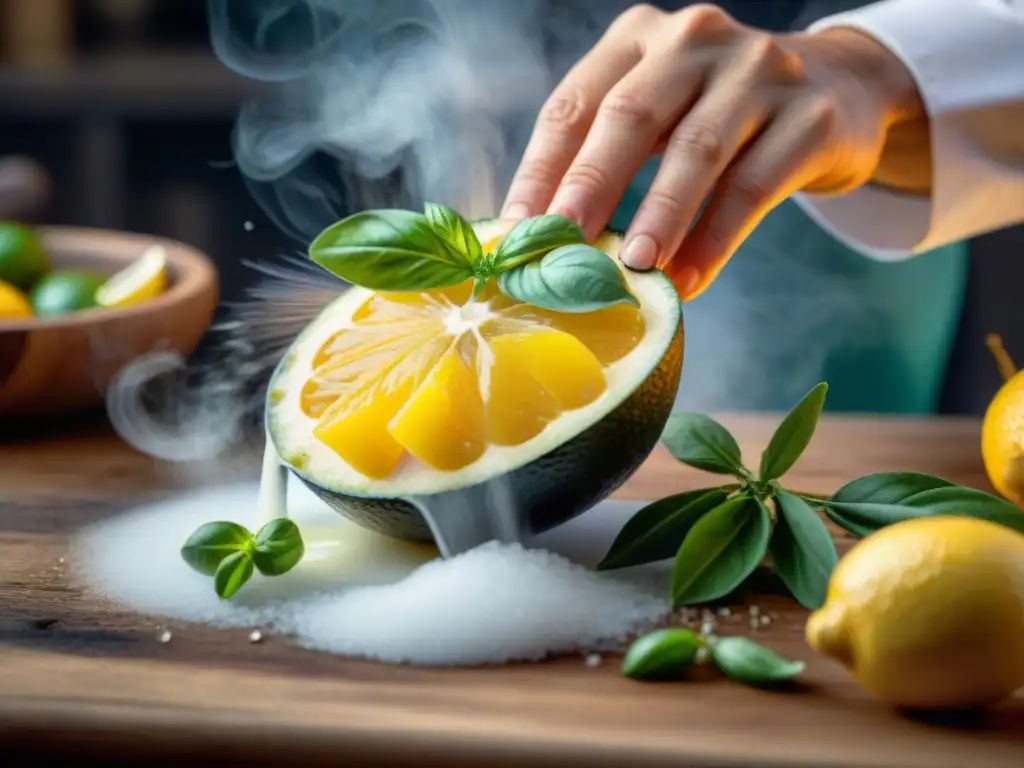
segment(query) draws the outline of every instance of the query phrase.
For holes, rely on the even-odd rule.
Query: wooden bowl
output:
[[[113,309],[95,308],[56,318],[0,322],[0,423],[25,417],[46,417],[94,407],[102,403],[108,383],[124,365],[139,357],[158,350],[174,350],[185,356],[191,353],[210,324],[218,301],[218,283],[215,269],[207,257],[187,245],[150,236],[101,230],[59,227],[41,227],[37,230],[50,254],[53,269],[91,269],[110,275],[137,259],[151,244],[162,243],[167,250],[168,280],[166,291],[151,301],[134,306]]]

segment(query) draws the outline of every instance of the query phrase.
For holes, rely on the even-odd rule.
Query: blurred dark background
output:
[[[278,232],[257,206],[231,161],[230,135],[234,117],[252,84],[221,66],[209,49],[205,0],[0,0],[0,155],[28,155],[43,165],[55,181],[53,193],[38,218],[45,222],[150,232],[188,242],[212,256],[221,274],[223,299],[237,298],[255,275],[239,263],[242,258],[257,260],[297,249],[298,244]],[[1024,361],[1024,308],[1018,295],[1024,282],[1024,230],[1016,229],[978,238],[972,245],[972,270],[961,326],[942,403],[944,413],[981,413],[1001,381],[983,343],[986,332],[1001,332],[1011,353]]]

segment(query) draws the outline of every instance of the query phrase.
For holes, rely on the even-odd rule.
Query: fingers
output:
[[[684,239],[679,250],[665,265],[665,270],[676,285],[682,300],[687,301],[697,297],[711,284],[739,246],[770,211],[790,195],[821,176],[823,170],[819,148],[825,140],[827,116],[805,115],[781,115],[722,175],[696,225]]]
[[[548,208],[559,184],[583,144],[603,98],[641,59],[642,51],[634,42],[615,37],[608,37],[600,42],[573,68],[544,105],[510,187],[501,217],[517,220],[544,213]]]
[[[764,37],[714,78],[690,113],[685,116],[668,139],[659,171],[636,215],[624,243],[623,262],[636,269],[649,269],[666,260],[676,252],[703,203],[724,171],[746,144],[762,127],[769,117],[769,104],[760,95],[760,86],[786,64],[783,53],[777,50],[770,38]]]
[[[579,223],[589,238],[594,238],[604,229],[633,178],[653,152],[660,138],[674,125],[696,97],[703,82],[703,72],[681,60],[668,66],[656,57],[643,62],[625,77],[602,101],[590,130],[580,150],[566,172],[548,211],[565,215]]]

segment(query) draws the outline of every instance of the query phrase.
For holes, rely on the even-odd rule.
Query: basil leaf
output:
[[[964,516],[990,521],[1024,533],[1024,517],[1019,508],[1004,499],[979,490],[952,485],[922,491],[906,497],[896,503],[826,501],[826,509],[831,510],[855,525],[873,531],[904,520],[932,516]]]
[[[777,506],[776,523],[769,544],[769,552],[774,569],[791,593],[803,607],[813,610],[824,604],[829,579],[838,560],[838,555],[831,535],[812,507],[799,497],[780,489],[774,495]]]
[[[938,488],[955,486],[954,484],[941,478],[921,473],[905,472],[871,474],[855,480],[843,486],[831,496],[830,501],[843,502],[898,504],[907,498],[921,492]]]
[[[254,568],[253,558],[248,551],[238,551],[224,559],[218,567],[214,575],[214,587],[216,592],[221,599],[229,599],[234,596],[245,583],[249,581],[253,574]]]
[[[740,448],[735,439],[726,428],[713,419],[703,414],[677,412],[670,415],[661,439],[673,456],[686,465],[717,474],[728,474],[745,479],[750,475],[743,466]]]
[[[787,681],[801,673],[806,667],[806,662],[787,659],[745,637],[737,636],[718,639],[710,648],[711,656],[716,665],[727,677],[741,683],[754,686],[768,686]]]
[[[374,290],[393,291],[420,291],[460,284],[473,276],[473,266],[469,259],[436,233],[425,215],[405,210],[373,210],[359,213],[342,220],[324,230],[312,243],[309,253],[312,260],[337,276],[353,284]]]
[[[762,481],[778,479],[788,471],[807,447],[813,435],[824,404],[828,385],[823,382],[815,386],[790,412],[776,430],[762,456],[760,465],[759,476]]]
[[[565,216],[548,214],[534,217],[519,222],[502,240],[490,255],[490,262],[495,271],[500,273],[528,263],[561,246],[586,243],[586,238],[580,226]]]
[[[669,628],[652,632],[637,639],[630,647],[624,657],[621,668],[624,676],[636,679],[663,679],[675,676],[684,669],[693,664],[704,643],[699,637],[689,630],[678,628]]]
[[[588,245],[571,245],[558,248],[546,254],[540,259],[499,274],[497,280],[500,290],[507,296],[538,307],[566,313],[588,313],[625,302],[639,307],[639,303],[629,290],[622,272],[610,256]]]
[[[292,520],[285,518],[278,518],[266,524],[256,535],[252,553],[255,566],[263,575],[272,576],[282,575],[295,567],[304,555],[304,543],[298,527]]]
[[[475,264],[483,258],[482,246],[471,224],[464,219],[460,214],[452,209],[442,205],[433,203],[426,203],[425,208],[426,217],[436,233],[459,252],[466,256],[470,263]]]
[[[241,550],[245,550],[251,545],[252,535],[245,527],[232,522],[219,521],[204,524],[191,534],[181,549],[181,556],[188,565],[198,572],[211,577],[225,558]]]
[[[677,553],[672,583],[673,606],[708,602],[728,595],[752,573],[765,555],[771,530],[771,517],[760,500],[743,495],[729,499],[704,516],[693,526]]]
[[[598,566],[599,571],[634,566],[672,558],[694,524],[705,514],[721,504],[736,486],[726,487],[701,489],[673,495],[650,504],[641,509],[625,524],[612,544],[609,551]]]

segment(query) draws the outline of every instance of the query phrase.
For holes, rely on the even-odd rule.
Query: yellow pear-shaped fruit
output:
[[[818,652],[842,663],[872,696],[899,707],[919,709],[976,708],[1002,699],[1024,684],[1024,534],[983,520],[963,517],[930,517],[910,520],[887,527],[857,543],[838,564],[830,579],[825,605],[812,614],[806,626],[806,641]]]

